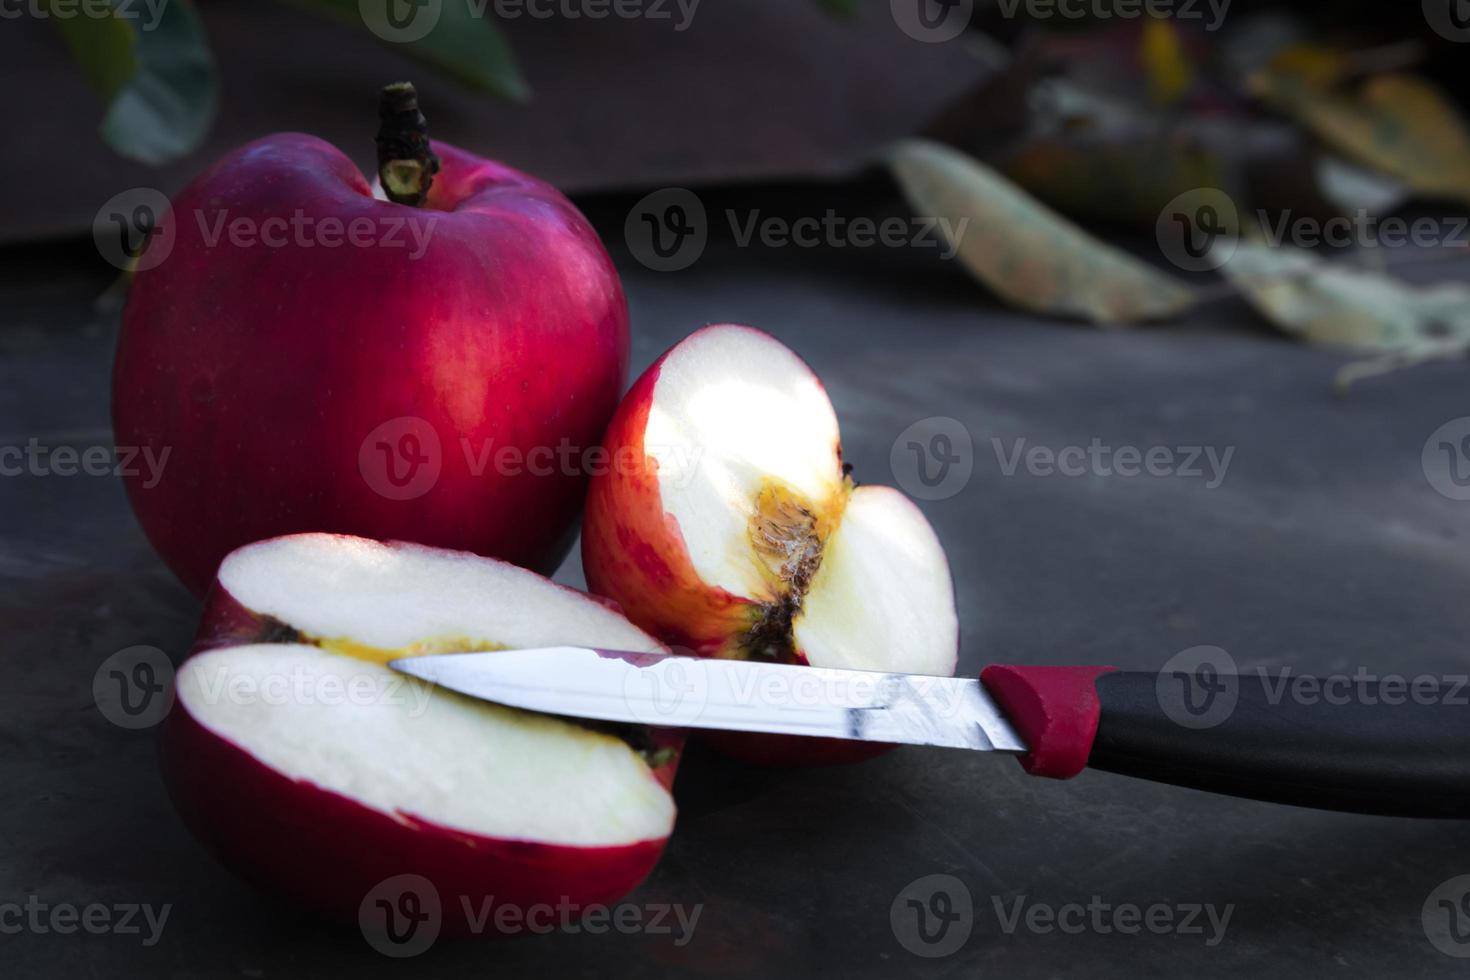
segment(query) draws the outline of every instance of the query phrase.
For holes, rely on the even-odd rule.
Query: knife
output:
[[[1402,679],[1353,677],[1333,698],[1324,680],[1215,673],[1205,665],[1194,672],[1137,672],[1105,667],[989,666],[976,678],[944,677],[678,656],[568,646],[538,649],[425,655],[393,660],[391,668],[462,695],[537,712],[610,722],[915,744],[1014,754],[1029,774],[1064,779],[1090,768],[1239,797],[1347,812],[1424,817],[1470,817],[1470,710],[1462,684],[1419,677],[1410,688]]]

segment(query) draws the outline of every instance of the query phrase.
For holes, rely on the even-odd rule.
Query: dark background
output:
[[[1464,363],[1438,364],[1334,396],[1331,379],[1350,354],[1294,345],[1262,325],[1241,300],[1226,297],[1166,326],[1110,332],[1005,310],[956,267],[923,250],[737,248],[715,221],[706,255],[681,273],[651,273],[623,247],[622,221],[644,191],[678,181],[698,186],[711,214],[729,207],[780,215],[905,213],[890,183],[873,175],[848,178],[876,143],[911,131],[974,78],[956,54],[894,42],[880,6],[849,27],[799,5],[708,2],[708,58],[692,43],[676,57],[707,64],[679,87],[656,82],[672,65],[630,49],[583,60],[547,27],[514,35],[539,100],[529,108],[470,110],[484,100],[418,70],[435,125],[569,185],[609,246],[628,290],[634,327],[633,375],[697,325],[728,320],[764,326],[807,358],[828,385],[859,478],[895,483],[888,452],[900,431],[932,415],[959,419],[975,438],[975,474],[958,496],[921,505],[949,549],[963,625],[961,672],[990,663],[1102,662],[1154,669],[1182,648],[1213,643],[1241,663],[1323,672],[1465,673],[1470,667],[1469,505],[1435,493],[1420,466],[1423,442],[1443,422],[1470,413]],[[711,976],[1237,976],[1456,977],[1466,968],[1425,939],[1420,907],[1439,882],[1470,871],[1470,836],[1462,823],[1363,817],[1284,808],[1088,773],[1064,784],[1027,778],[1011,759],[908,748],[846,769],[783,771],[746,769],[695,747],[679,771],[679,826],[659,867],[631,901],[703,904],[692,942],[680,949],[665,935],[570,935],[438,945],[405,964],[378,955],[355,930],[325,925],[238,882],[196,846],[168,805],[150,736],[109,725],[91,700],[92,673],[109,654],[139,643],[182,654],[195,628],[199,607],[151,552],[114,479],[0,478],[0,626],[8,639],[0,714],[0,901],[173,903],[157,947],[124,935],[0,935],[0,961],[9,976]],[[44,34],[0,34],[12,78],[33,80],[5,146],[6,173],[27,178],[0,228],[0,435],[87,447],[109,439],[108,379],[117,308],[96,299],[115,279],[84,233],[95,207],[118,189],[143,184],[169,189],[227,146],[274,128],[315,128],[366,160],[374,85],[410,66],[330,24],[298,50],[252,42],[277,30],[281,7],[209,1],[205,10],[228,81],[221,118],[206,150],[159,173],[132,169],[92,143],[77,84]],[[1003,476],[989,440],[1084,445],[1095,436],[1110,444],[1235,447],[1226,481]],[[1206,948],[1203,935],[1004,934],[991,901],[1233,904],[1225,940]],[[890,925],[890,904],[911,881],[937,872],[957,876],[975,898],[974,931],[960,952],[931,961],[910,954]],[[1146,255],[1145,241],[1109,231],[1117,241]],[[1434,266],[1434,276],[1463,277],[1464,265]],[[557,578],[582,584],[574,557]],[[1411,4],[1381,17],[1414,20]]]

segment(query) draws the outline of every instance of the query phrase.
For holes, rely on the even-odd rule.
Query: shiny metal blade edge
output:
[[[392,668],[464,695],[526,710],[599,720],[661,726],[759,732],[966,748],[985,751],[1025,752],[1025,744],[978,679],[905,674],[685,657],[569,646],[536,649],[424,655],[391,661]]]

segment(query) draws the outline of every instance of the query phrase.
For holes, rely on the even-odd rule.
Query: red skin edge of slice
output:
[[[329,918],[351,923],[368,892],[391,875],[414,872],[428,879],[439,893],[445,936],[498,935],[492,920],[478,924],[473,917],[489,896],[498,906],[569,905],[578,913],[589,905],[615,904],[645,878],[656,863],[667,839],[638,841],[623,845],[591,847],[482,836],[455,830],[403,812],[390,817],[335,792],[277,773],[199,723],[182,704],[176,704],[161,733],[160,752],[173,801],[190,829],[225,864],[246,880],[289,897]]]
[[[981,680],[1031,750],[1018,759],[1028,774],[1066,780],[1078,774],[1086,767],[1098,727],[1101,707],[1096,688],[1096,677],[1118,669],[1110,666],[1020,666],[990,665],[981,672]]]

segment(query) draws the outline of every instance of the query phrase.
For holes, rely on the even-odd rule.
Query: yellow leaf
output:
[[[1383,75],[1370,79],[1354,94],[1333,94],[1303,82],[1297,77],[1268,69],[1253,80],[1255,90],[1278,108],[1303,122],[1323,141],[1364,164],[1401,179],[1414,193],[1470,201],[1470,133],[1452,103],[1433,84],[1411,75]]]
[[[1156,105],[1166,106],[1175,102],[1193,83],[1193,71],[1189,64],[1182,44],[1174,26],[1161,18],[1152,17],[1145,20],[1142,29],[1141,56],[1152,102]]]
[[[912,206],[922,216],[935,218],[966,269],[1010,305],[1035,311],[1078,316],[1100,323],[1122,323],[1170,317],[1191,305],[1194,295],[1184,284],[1129,255],[1100,242],[1031,197],[1000,174],[956,149],[929,140],[904,140],[891,150],[886,163]]]

